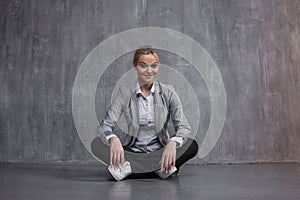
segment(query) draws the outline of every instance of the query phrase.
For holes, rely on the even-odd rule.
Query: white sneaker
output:
[[[163,171],[165,170],[160,170],[156,172],[158,174],[161,179],[166,179],[170,176],[175,172],[177,171],[177,168],[174,166],[172,166],[169,172]]]
[[[119,181],[122,180],[132,173],[131,167],[129,162],[127,161],[125,161],[122,166],[118,167],[113,166],[115,165],[110,165],[108,168],[108,170],[115,180]]]

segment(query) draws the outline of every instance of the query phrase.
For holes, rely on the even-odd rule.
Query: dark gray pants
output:
[[[124,154],[125,160],[130,162],[133,173],[143,173],[152,172],[160,169],[160,165],[159,162],[161,158],[164,148],[162,148],[156,151],[147,153],[137,153],[129,151],[124,146]],[[198,151],[198,145],[196,141],[192,139],[188,139],[186,143],[181,147],[176,149],[176,167],[178,168],[196,155]],[[91,142],[91,149],[94,155],[102,161],[107,165],[109,165],[110,147],[104,144],[98,136]]]

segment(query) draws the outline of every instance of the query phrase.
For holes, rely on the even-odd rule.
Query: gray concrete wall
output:
[[[82,61],[95,46],[105,39],[119,32],[138,27],[151,26],[164,27],[179,31],[192,37],[205,48],[217,64],[222,75],[227,95],[227,115],[222,135],[211,153],[203,159],[195,159],[192,163],[282,162],[290,161],[300,162],[300,66],[300,1],[296,0],[198,0],[185,1],[177,0],[151,1],[139,0],[113,1],[109,0],[95,1],[60,1],[34,0],[30,1],[2,0],[0,6],[0,162],[62,162],[92,161],[93,159],[82,144],[77,134],[72,116],[72,90],[76,74]],[[200,127],[198,139],[200,144],[209,122],[210,104],[202,78],[193,79],[193,68],[180,68],[181,72],[200,86],[199,92],[204,91],[199,96],[202,103]],[[129,64],[130,53],[115,61],[105,73],[100,82],[100,86],[110,93],[115,83],[115,73],[118,77],[125,72],[117,68],[118,63]],[[108,94],[105,102],[96,101],[98,118],[102,117],[110,98]],[[183,60],[175,56],[162,53],[164,63],[176,64]]]

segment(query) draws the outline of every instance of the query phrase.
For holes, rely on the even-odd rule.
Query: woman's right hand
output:
[[[123,165],[124,161],[125,161],[124,156],[124,150],[122,145],[118,137],[113,137],[109,139],[110,145],[110,164],[115,166],[118,167],[122,165]]]

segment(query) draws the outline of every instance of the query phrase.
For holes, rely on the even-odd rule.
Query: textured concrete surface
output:
[[[298,200],[300,196],[300,164],[271,164],[249,165],[186,165],[182,167],[178,176],[174,176],[167,180],[153,179],[130,179],[117,182],[110,180],[102,166],[97,167],[77,166],[44,166],[12,164],[0,164],[0,199],[11,200],[55,199],[60,200],[70,199],[74,200],[91,199],[129,199],[158,200],[162,199],[167,200],[195,199],[208,200],[214,199],[231,200],[239,199],[252,200],[267,200],[265,199],[280,200],[284,199],[293,200]]]
[[[76,132],[72,117],[72,106],[71,95],[75,77],[80,64],[90,51],[103,40],[117,33],[133,28],[148,26],[166,27],[186,34],[193,38],[205,48],[218,65],[224,81],[228,100],[227,114],[223,132],[213,151],[204,160],[194,159],[193,163],[219,163],[300,161],[300,102],[300,2],[296,0],[226,0],[193,0],[189,1],[173,0],[137,0],[115,1],[108,0],[70,1],[33,0],[29,1],[11,0],[1,0],[0,5],[0,161],[25,162],[50,162],[65,161],[69,162],[88,161],[93,159],[84,148]],[[202,78],[189,63],[175,55],[162,52],[162,62],[173,67],[189,80],[197,93],[200,104],[201,115],[197,139],[200,144],[210,122],[210,101],[208,92]],[[106,100],[102,102],[96,99],[99,120],[103,116],[116,80],[131,67],[130,63],[132,54],[127,54],[113,62],[101,78],[97,95],[105,96]]]

